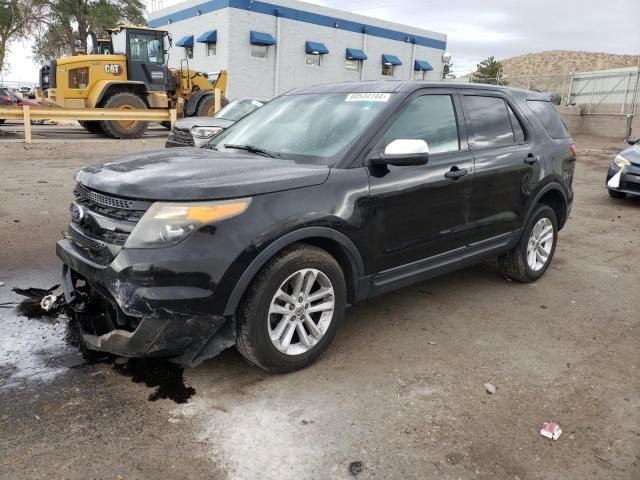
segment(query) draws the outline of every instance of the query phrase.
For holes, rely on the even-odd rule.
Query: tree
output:
[[[471,81],[475,83],[481,83],[497,85],[507,85],[507,82],[504,81],[502,77],[502,64],[492,56],[477,64],[477,70],[472,74]]]
[[[0,0],[0,74],[7,68],[6,57],[9,52],[10,44],[17,39],[25,36],[29,28],[31,17],[28,2],[21,0]]]
[[[36,34],[33,51],[35,59],[44,62],[57,57],[67,55],[73,55],[86,48],[86,40],[90,29],[100,35],[107,35],[107,30],[123,23],[135,25],[146,25],[145,14],[145,2],[137,0],[35,0],[42,4],[41,13],[39,20],[39,28]]]

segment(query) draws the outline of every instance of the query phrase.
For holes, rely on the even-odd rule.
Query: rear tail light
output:
[[[571,150],[572,155],[576,156],[577,152],[577,150],[575,146],[575,145],[572,144],[570,147],[570,152]]]
[[[0,96],[0,101],[3,103],[12,103],[12,102],[11,98],[4,96]]]

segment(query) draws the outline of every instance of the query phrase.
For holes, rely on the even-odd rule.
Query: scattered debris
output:
[[[495,393],[497,389],[496,388],[493,384],[489,383],[486,383],[483,385],[487,393],[491,395]]]
[[[5,284],[5,282],[0,282],[0,287],[3,287]]]
[[[432,341],[429,341],[428,344],[431,345],[436,345],[436,342]]]
[[[129,359],[126,357],[118,357],[114,360],[114,364],[119,365],[123,365],[127,363]]]
[[[610,461],[594,453],[594,457],[598,460],[605,463],[610,464]]]
[[[41,300],[40,305],[43,310],[47,312],[51,311],[58,307],[58,298],[56,295],[50,294],[48,295],[47,295]]]
[[[562,433],[562,431],[558,423],[551,422],[544,422],[541,429],[540,434],[547,438],[554,440],[557,440]]]
[[[206,445],[208,444],[208,440],[206,439],[202,440],[192,440],[191,443],[201,445]]]
[[[363,462],[359,461],[354,461],[356,462],[351,462],[349,466],[349,471],[350,475],[355,476],[356,476],[362,472],[364,468]]]
[[[41,303],[43,299],[47,296],[51,294],[61,286],[58,284],[48,289],[44,289],[32,287],[24,289],[19,288],[15,287],[11,289],[13,292],[19,295],[27,297],[33,300],[34,302]]]
[[[222,412],[227,413],[228,413],[228,409],[226,407],[218,405],[214,405],[213,408]]]
[[[180,419],[175,418],[171,417],[169,419],[168,417],[168,422],[174,424],[176,424],[180,422]]]

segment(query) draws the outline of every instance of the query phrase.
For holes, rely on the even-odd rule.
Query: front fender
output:
[[[200,90],[193,93],[188,100],[185,107],[185,115],[183,116],[189,117],[194,115],[196,111],[199,101],[203,98],[208,95],[213,95],[215,90],[211,89],[209,90]]]
[[[146,91],[146,86],[145,82],[137,81],[98,80],[93,86],[87,98],[86,103],[86,108],[94,108],[99,105],[102,100],[106,98],[107,92],[112,88],[120,86],[124,89],[129,88],[133,85],[137,88],[140,88]]]
[[[280,251],[296,242],[311,238],[323,238],[337,243],[346,255],[350,263],[352,274],[352,283],[357,290],[361,280],[365,275],[365,268],[361,255],[354,243],[345,235],[335,230],[325,227],[312,226],[299,229],[289,233],[277,239],[259,253],[241,275],[230,295],[224,312],[225,316],[234,314],[247,288],[253,279],[263,266]],[[354,298],[361,297],[356,290]]]

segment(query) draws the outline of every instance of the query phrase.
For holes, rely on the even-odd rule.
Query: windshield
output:
[[[163,44],[163,34],[155,32],[151,33],[134,32],[130,32],[129,40],[130,50],[130,57],[132,61],[149,62],[159,64],[164,63]]]
[[[365,93],[355,94],[330,94],[329,93],[284,96],[270,102],[217,136],[212,140],[209,146],[218,150],[224,150],[226,145],[242,145],[266,151],[277,156],[316,159],[324,161],[335,156],[356,140],[365,129],[384,108],[392,94]]]
[[[262,107],[265,103],[260,101],[251,99],[242,99],[233,101],[216,113],[214,117],[233,121],[237,121],[258,108]]]

